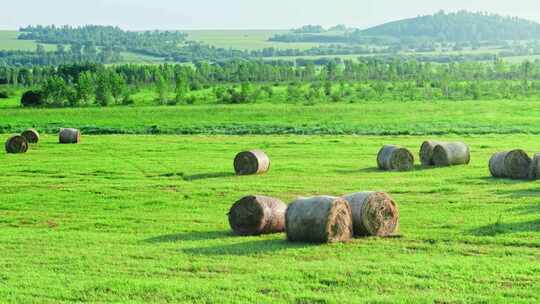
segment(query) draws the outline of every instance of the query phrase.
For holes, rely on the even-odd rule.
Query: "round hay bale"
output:
[[[392,171],[408,171],[413,169],[414,163],[414,157],[408,149],[392,145],[385,145],[379,152],[377,157],[377,161],[379,169],[383,170]]]
[[[470,160],[470,148],[465,144],[461,142],[454,142],[450,143],[439,143],[433,150],[433,162],[435,166],[443,166],[464,165],[469,164]]]
[[[394,201],[388,194],[381,192],[361,192],[344,196],[345,200],[348,202],[352,211],[354,236],[388,236],[393,234],[397,231],[399,220],[399,214],[397,205]]]
[[[326,196],[319,196],[321,197],[305,198],[297,200],[288,206],[286,213],[286,230],[288,241],[310,242],[317,243],[327,243],[347,241],[353,237],[352,213],[349,205],[345,199]]]
[[[40,106],[44,104],[43,92],[39,91],[33,91],[31,90],[24,93],[21,98],[21,104],[25,107],[29,107]]]
[[[532,179],[539,179],[540,177],[540,154],[535,154],[532,160],[529,178]]]
[[[530,176],[531,166],[532,160],[531,159],[524,150],[516,149],[518,150],[507,151],[509,152],[501,152],[494,154],[491,158],[489,162],[489,166],[490,172],[493,177],[500,178],[522,179],[526,179]]]
[[[260,150],[253,150],[251,151],[247,151],[237,154],[234,160],[234,168],[237,175],[249,175],[266,173],[270,167],[270,160],[268,156],[264,152]]]
[[[435,147],[444,142],[432,141],[424,141],[421,146],[419,154],[422,166],[432,166],[434,165],[433,160],[433,151]]]
[[[507,177],[506,174],[505,167],[505,163],[504,161],[509,152],[498,152],[491,157],[489,161],[489,169],[492,176],[496,178],[503,178]]]
[[[7,140],[5,144],[5,149],[7,153],[13,153],[11,154],[20,153],[25,153],[28,151],[28,147],[29,145],[25,137],[18,135],[14,135]]]
[[[30,143],[38,143],[40,139],[40,136],[36,129],[28,129],[21,133],[21,136],[25,137],[29,144]]]
[[[229,222],[232,229],[237,235],[257,235],[285,232],[285,213],[288,206],[280,200],[270,197],[253,195],[244,197],[238,201],[232,206],[228,215]]]
[[[80,141],[80,132],[78,129],[68,128],[64,128],[60,130],[59,137],[59,142],[62,144],[78,144]]]

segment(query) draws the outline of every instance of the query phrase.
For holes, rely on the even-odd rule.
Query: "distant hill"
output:
[[[361,31],[362,35],[375,36],[386,36],[400,38],[427,38],[458,42],[463,41],[509,40],[519,40],[540,39],[540,24],[535,22],[515,17],[504,17],[499,15],[483,13],[476,13],[464,11],[453,13],[446,13],[442,11],[436,14],[423,16],[392,22],[377,26]]]

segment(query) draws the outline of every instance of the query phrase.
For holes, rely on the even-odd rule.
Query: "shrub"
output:
[[[9,98],[9,94],[10,95],[7,91],[2,90],[1,92],[0,90],[0,99],[5,99]]]
[[[178,104],[178,100],[176,99],[169,99],[171,100],[167,100],[166,104],[170,106],[174,106]]]
[[[196,103],[197,98],[194,96],[190,96],[186,98],[186,102],[188,105],[192,105]]]
[[[125,106],[127,106],[134,105],[135,103],[134,99],[131,96],[127,95],[122,98],[122,100],[121,104]]]

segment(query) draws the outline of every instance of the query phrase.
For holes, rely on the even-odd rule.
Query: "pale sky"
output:
[[[126,29],[136,30],[151,29],[287,29],[307,24],[320,24],[326,26],[341,24],[363,28],[394,20],[426,14],[431,14],[441,9],[452,11],[463,9],[474,11],[485,11],[506,15],[517,16],[540,22],[540,0],[46,0],[45,0],[0,0],[0,29],[14,29],[31,24],[81,25],[85,24],[116,25]]]

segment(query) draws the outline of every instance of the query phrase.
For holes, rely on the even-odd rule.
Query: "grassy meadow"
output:
[[[84,136],[81,145],[58,145],[56,136],[50,135],[24,155],[0,154],[0,245],[0,300],[10,303],[107,302],[154,303],[179,302],[202,303],[374,303],[537,303],[540,299],[540,187],[539,182],[498,180],[489,177],[487,162],[494,151],[526,146],[529,152],[540,151],[540,143],[533,135],[438,136],[429,138],[466,141],[472,147],[472,163],[468,166],[395,173],[381,172],[376,169],[375,155],[383,143],[401,144],[416,152],[425,136],[154,136],[132,135]],[[338,195],[362,190],[388,191],[399,204],[401,216],[400,237],[357,239],[347,244],[315,245],[286,242],[284,234],[255,237],[238,237],[230,234],[226,214],[233,201],[252,193],[274,196],[289,202],[300,196],[323,194]],[[272,159],[272,168],[268,175],[237,177],[232,174],[232,159],[237,151],[262,147]]]
[[[318,43],[288,43],[268,41],[268,39],[277,34],[283,34],[288,32],[288,30],[189,30],[185,31],[188,35],[188,39],[198,41],[221,48],[229,48],[245,50],[255,50],[272,47],[279,49],[306,49],[318,46]]]
[[[0,50],[9,51],[23,50],[24,51],[35,51],[37,46],[36,42],[28,40],[18,40],[17,38],[20,32],[14,31],[6,31],[0,30]],[[56,50],[56,46],[48,44],[43,44],[46,50],[51,51]]]
[[[258,104],[230,105],[128,106],[49,109],[22,109],[18,107],[8,107],[0,110],[0,133],[19,132],[30,126],[37,128],[41,132],[56,133],[58,128],[67,126],[81,128],[85,134],[212,134],[234,135],[255,134],[291,134],[306,135],[329,134],[390,135],[420,135],[431,134],[435,135],[456,134],[466,135],[495,134],[540,134],[540,103],[536,101],[499,100],[499,101],[376,102],[342,103],[328,103],[312,105],[262,103]]]

